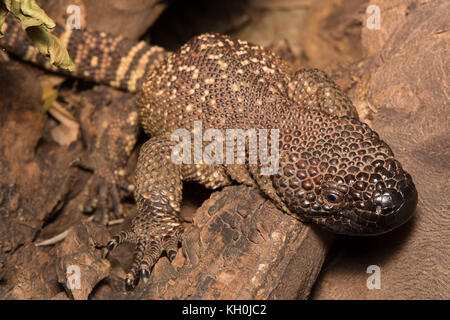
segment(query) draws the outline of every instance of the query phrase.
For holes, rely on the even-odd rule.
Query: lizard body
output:
[[[159,59],[150,66],[137,98],[142,126],[151,137],[141,148],[136,171],[135,194],[137,213],[130,228],[113,237],[107,246],[109,250],[126,241],[137,244],[133,264],[126,278],[126,286],[133,287],[140,277],[148,277],[151,268],[164,251],[171,260],[175,256],[183,230],[178,216],[182,195],[182,181],[196,181],[210,188],[216,188],[236,182],[257,187],[283,211],[305,222],[316,223],[335,233],[367,235],[387,232],[405,223],[411,216],[417,203],[417,192],[410,176],[402,167],[387,144],[366,124],[359,121],[355,108],[338,86],[319,70],[305,69],[292,73],[279,57],[260,46],[219,34],[205,34],[194,38],[175,52],[164,54],[164,60]],[[199,163],[193,164],[173,163],[172,152],[175,142],[170,139],[175,129],[184,128],[194,134],[194,124],[197,120],[205,129],[213,128],[226,135],[227,129],[279,129],[279,169],[274,175],[263,175],[260,170],[263,164],[213,164]]]

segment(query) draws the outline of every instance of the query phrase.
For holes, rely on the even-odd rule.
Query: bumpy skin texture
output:
[[[307,69],[291,74],[285,64],[275,55],[262,47],[221,35],[205,34],[195,38],[174,53],[169,53],[162,63],[152,65],[138,97],[141,122],[146,132],[153,137],[141,148],[136,175],[135,197],[138,207],[131,228],[114,237],[107,246],[110,251],[125,240],[137,244],[134,261],[126,280],[127,287],[134,287],[140,276],[147,277],[152,266],[164,251],[173,259],[182,231],[178,215],[181,199],[183,180],[194,180],[212,189],[236,182],[257,187],[283,211],[305,222],[314,222],[336,233],[366,235],[383,233],[398,227],[410,218],[417,203],[417,192],[409,174],[404,171],[387,144],[365,124],[358,121],[357,113],[351,102],[323,72],[313,69]],[[174,143],[170,139],[171,133],[180,127],[193,131],[195,121],[201,121],[203,129],[214,128],[225,134],[226,129],[279,129],[279,171],[274,175],[261,175],[262,164],[175,164],[170,157]]]
[[[118,36],[114,36],[104,32],[87,32],[80,30],[67,28],[57,25],[52,32],[63,42],[76,66],[73,72],[65,71],[51,65],[32,44],[25,32],[23,32],[19,23],[12,16],[8,16],[2,27],[5,36],[0,39],[0,46],[24,60],[41,66],[49,70],[56,71],[87,80],[108,85],[117,88],[133,92],[140,89],[145,78],[152,68],[165,58],[166,52],[163,48],[156,46],[150,46],[143,41],[137,42]]]
[[[136,179],[136,197],[139,207],[133,228],[111,243],[111,248],[126,238],[152,239],[154,245],[138,247],[135,263],[128,275],[128,286],[134,286],[138,269],[146,276],[149,267],[163,250],[167,250],[161,239],[165,237],[173,238],[172,245],[179,237],[179,224],[177,216],[181,199],[182,179],[202,182],[213,188],[237,181],[258,187],[284,211],[304,221],[317,223],[334,232],[361,235],[383,233],[403,224],[413,213],[417,200],[417,193],[410,177],[402,168],[387,145],[365,124],[358,121],[356,112],[351,102],[323,72],[316,70],[302,70],[291,76],[282,61],[273,54],[258,46],[220,35],[206,34],[195,38],[177,52],[169,54],[166,60],[149,75],[138,98],[143,126],[149,135],[166,138],[152,138],[141,152]],[[206,164],[188,165],[175,165],[171,161],[168,135],[178,128],[185,128],[192,131],[194,121],[201,121],[204,129],[215,128],[224,131],[228,128],[280,129],[280,171],[272,176],[263,176],[255,165],[227,165],[212,167]],[[151,247],[158,248],[147,261],[145,251]],[[166,227],[155,235],[153,222],[157,218],[159,228]],[[161,213],[167,221],[160,218]]]

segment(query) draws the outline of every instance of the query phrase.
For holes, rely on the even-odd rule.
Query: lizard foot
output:
[[[165,252],[170,262],[175,258],[178,250],[178,245],[181,240],[183,229],[178,220],[172,219],[168,220],[151,219],[144,224],[140,224],[137,218],[139,226],[136,226],[136,220],[134,220],[131,230],[123,231],[116,235],[106,244],[107,254],[122,243],[127,242],[136,244],[132,266],[130,267],[125,280],[126,290],[133,290],[141,278],[146,284],[150,275],[150,271],[153,266]]]
[[[110,221],[123,217],[123,211],[121,203],[121,199],[123,195],[123,191],[128,194],[132,191],[132,185],[128,183],[125,178],[117,174],[109,174],[107,175],[96,173],[100,170],[93,170],[83,164],[79,161],[75,161],[74,165],[93,172],[94,174],[89,181],[85,189],[86,200],[81,206],[81,212],[88,214],[95,214],[94,219],[105,225]]]
[[[95,176],[88,182],[87,193],[87,199],[81,208],[84,213],[95,213],[95,220],[99,221],[103,224],[108,224],[109,221],[121,218],[123,215],[123,211],[121,203],[121,199],[120,190],[130,191],[125,182],[121,183],[110,182],[99,176]]]

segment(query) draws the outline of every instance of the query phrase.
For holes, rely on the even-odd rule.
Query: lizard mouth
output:
[[[315,223],[334,233],[353,235],[374,235],[386,233],[404,224],[412,217],[418,201],[418,195],[415,187],[412,181],[401,190],[387,189],[373,194],[372,199],[359,206],[352,208],[345,208],[344,210],[333,212],[310,212],[306,218],[307,221]]]

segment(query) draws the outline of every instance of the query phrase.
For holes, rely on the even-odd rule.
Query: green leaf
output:
[[[15,18],[18,19],[23,29],[26,30],[35,47],[37,47],[41,54],[48,58],[53,65],[72,71],[76,68],[66,49],[62,44],[59,39],[50,32],[55,26],[54,21],[46,15],[46,13],[36,4],[35,0],[0,0],[0,30],[3,23],[8,12],[14,15]]]
[[[58,97],[58,91],[52,87],[50,86],[46,87],[43,87],[42,99],[43,101],[43,108],[46,112],[47,111],[52,107],[53,103]]]
[[[59,67],[72,71],[74,70],[75,66],[73,62],[70,58],[67,51],[58,38],[52,34],[47,31],[44,27],[40,26],[34,27],[34,26],[26,29],[28,35],[33,42],[35,46],[40,52],[40,53],[49,58],[50,62],[51,63]]]

